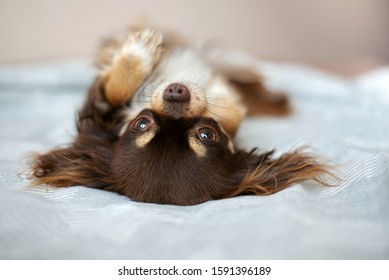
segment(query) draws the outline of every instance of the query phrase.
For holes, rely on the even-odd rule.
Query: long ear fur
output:
[[[33,186],[44,184],[55,187],[65,187],[77,185],[83,185],[95,188],[103,188],[108,185],[109,171],[109,164],[112,157],[112,144],[117,138],[117,132],[120,122],[119,108],[109,106],[106,101],[100,80],[96,79],[90,88],[88,95],[83,107],[79,112],[77,123],[78,136],[70,147],[56,149],[45,154],[39,154],[31,155],[28,159],[31,167],[30,178]]]
[[[112,157],[112,149],[109,142],[102,139],[95,138],[89,135],[80,135],[72,146],[64,148],[60,148],[41,155],[32,155],[30,158],[31,173],[30,178],[32,182],[31,186],[37,186],[42,184],[46,184],[53,187],[66,187],[78,185],[82,185],[94,188],[99,188],[103,189],[109,185],[108,178],[110,178],[109,173],[109,163]]]
[[[285,189],[293,185],[293,184],[308,180],[313,180],[324,186],[332,186],[327,182],[326,177],[330,177],[337,180],[338,178],[330,172],[331,167],[325,163],[320,162],[316,156],[307,152],[302,149],[297,149],[299,150],[284,154],[278,158],[273,159],[274,151],[272,151],[258,155],[251,154],[251,159],[253,162],[249,171],[244,178],[242,182],[239,186],[230,196],[234,196],[244,194],[265,195],[269,195]]]

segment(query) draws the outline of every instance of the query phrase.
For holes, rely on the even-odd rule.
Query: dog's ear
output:
[[[66,187],[80,185],[96,188],[104,189],[108,184],[109,175],[108,173],[112,150],[107,145],[107,141],[102,142],[100,139],[91,139],[91,136],[80,135],[77,139],[70,147],[56,149],[44,154],[31,155],[29,158],[31,168],[30,172],[31,185],[36,186],[44,184],[54,187]]]
[[[330,178],[338,179],[331,172],[331,167],[327,164],[318,160],[318,157],[301,149],[292,152],[283,154],[282,157],[274,158],[274,151],[267,152],[262,154],[255,154],[254,151],[246,154],[244,161],[245,170],[240,170],[236,176],[242,176],[241,183],[231,195],[234,196],[247,194],[262,195],[269,195],[290,187],[294,184],[308,180],[313,180],[324,186],[331,186],[326,180]],[[241,154],[239,157],[242,158]]]

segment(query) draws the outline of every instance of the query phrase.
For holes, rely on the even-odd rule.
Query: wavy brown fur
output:
[[[72,146],[54,150],[46,154],[32,156],[32,177],[34,186],[46,184],[52,187],[66,187],[80,185],[117,192],[127,196],[133,200],[166,204],[191,205],[215,199],[221,199],[241,195],[269,195],[290,187],[294,184],[308,180],[313,180],[324,186],[330,186],[326,181],[326,176],[332,176],[329,166],[317,160],[316,156],[301,149],[285,154],[278,158],[274,158],[274,151],[258,154],[239,150],[232,154],[225,147],[225,142],[217,147],[211,147],[206,157],[199,158],[185,146],[178,148],[176,142],[168,140],[169,144],[163,140],[158,140],[146,149],[140,149],[134,146],[131,139],[126,137],[119,141],[110,141],[106,138],[97,137],[85,134],[80,134]]]
[[[31,179],[33,180],[32,186],[36,186],[46,184],[53,187],[66,187],[78,185],[83,185],[91,187],[104,189],[110,187],[112,181],[110,178],[110,167],[109,163],[112,156],[112,151],[107,147],[103,148],[104,152],[95,153],[89,147],[91,143],[90,140],[83,142],[80,137],[78,144],[72,147],[54,150],[46,154],[34,154],[30,156],[32,169]],[[246,195],[269,195],[280,191],[292,186],[294,184],[309,180],[313,180],[324,186],[333,186],[325,180],[329,178],[338,179],[331,172],[331,167],[327,164],[318,162],[317,156],[306,152],[302,149],[284,154],[279,158],[273,159],[274,151],[267,152],[254,157],[260,161],[254,170],[249,170],[240,185],[237,186],[229,196]],[[94,144],[99,145],[98,140]],[[102,145],[98,148],[100,149],[105,146]]]
[[[230,196],[234,196],[242,194],[261,195],[270,195],[290,187],[294,184],[309,180],[315,181],[321,185],[326,186],[332,186],[326,181],[330,178],[337,180],[335,175],[331,171],[332,167],[324,162],[320,162],[317,156],[307,152],[305,148],[300,148],[300,149],[284,154],[280,157],[275,159],[273,158],[274,150],[260,155],[260,161],[256,168],[247,173],[241,184],[238,187]]]
[[[103,189],[110,184],[109,162],[112,156],[112,147],[109,146],[109,142],[98,139],[94,139],[83,135],[78,137],[74,144],[69,147],[56,149],[45,154],[36,154],[30,156],[31,173],[29,178],[33,180],[31,185],[36,186],[46,184],[52,187],[66,187],[80,185],[96,188]]]

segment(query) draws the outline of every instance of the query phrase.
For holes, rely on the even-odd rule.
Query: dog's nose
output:
[[[173,83],[169,85],[168,85],[164,91],[163,95],[163,99],[168,102],[179,102],[183,103],[184,102],[188,102],[190,99],[190,93],[187,87],[184,85],[180,83]]]

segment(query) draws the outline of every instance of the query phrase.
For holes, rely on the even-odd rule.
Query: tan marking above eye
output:
[[[201,141],[194,136],[189,136],[188,141],[190,148],[195,152],[197,156],[202,157],[204,157],[206,154],[207,150],[205,146],[201,143]]]
[[[141,115],[141,116],[134,120],[131,124],[133,131],[137,134],[136,137],[135,143],[137,147],[142,148],[146,146],[155,136],[158,129],[155,125],[155,123],[153,119],[148,116],[144,115]]]
[[[153,129],[152,129],[148,131],[142,134],[141,134],[136,138],[135,142],[136,146],[140,148],[144,148],[155,136],[156,135],[156,131]]]

